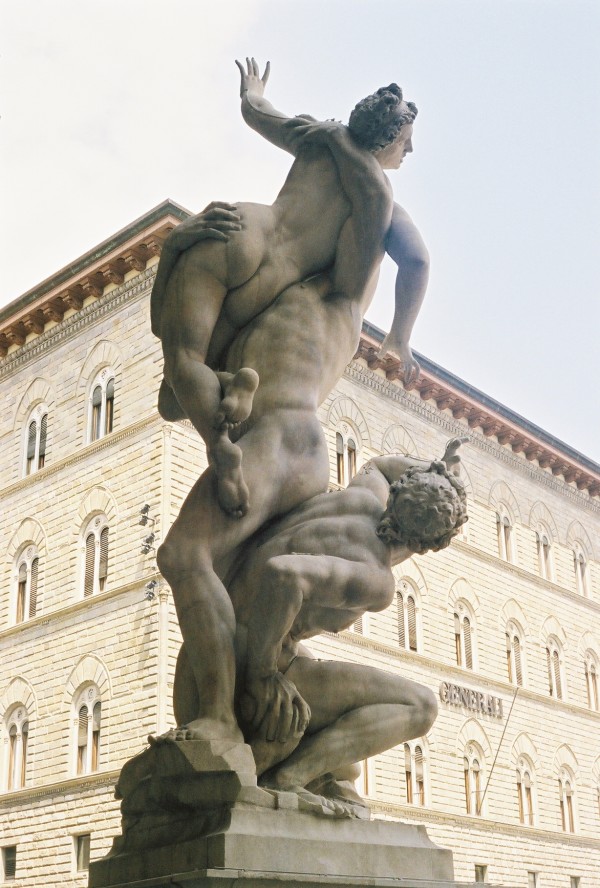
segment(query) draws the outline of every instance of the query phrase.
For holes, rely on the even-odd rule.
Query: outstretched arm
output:
[[[245,68],[242,63],[236,60],[236,64],[240,72],[241,78],[240,90],[242,115],[246,123],[266,139],[278,147],[290,153],[295,155],[297,145],[292,133],[285,125],[292,118],[275,109],[271,103],[264,98],[264,92],[270,73],[270,62],[267,62],[262,78],[257,63],[254,58],[247,58]]]
[[[392,218],[392,222],[386,241],[386,250],[398,267],[395,290],[395,311],[391,328],[383,343],[379,354],[382,358],[388,351],[394,352],[401,360],[404,366],[404,379],[407,383],[415,380],[418,376],[420,369],[412,354],[409,343],[411,334],[425,295],[429,273],[429,256],[421,236],[409,216],[399,205],[395,203]]]

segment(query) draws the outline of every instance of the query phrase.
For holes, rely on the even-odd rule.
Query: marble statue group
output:
[[[382,611],[395,595],[392,567],[415,554],[446,547],[466,519],[466,500],[460,476],[459,438],[451,441],[439,459],[422,460],[397,454],[368,460],[344,491],[328,492],[329,457],[317,410],[352,359],[386,251],[397,265],[394,320],[381,352],[393,351],[401,361],[406,382],[420,373],[408,341],[428,284],[428,256],[420,235],[406,212],[394,201],[385,170],[398,168],[411,150],[416,108],[394,83],[359,102],[346,125],[279,113],[264,97],[269,65],[262,76],[253,58],[240,65],[242,114],[246,124],[294,158],[287,178],[273,205],[214,203],[173,230],[164,246],[152,295],[152,328],[164,347],[164,376],[159,395],[159,411],[166,420],[189,419],[206,444],[209,466],[193,487],[158,553],[159,568],[171,587],[183,637],[174,686],[175,729],[151,741],[155,749],[207,744],[235,749],[267,790],[292,793],[343,816],[364,816],[366,807],[354,788],[358,762],[428,731],[438,709],[432,691],[407,679],[368,666],[315,659],[303,643],[316,633],[346,630],[366,611]]]

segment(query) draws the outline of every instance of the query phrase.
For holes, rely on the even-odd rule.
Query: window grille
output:
[[[425,806],[425,766],[423,749],[421,745],[417,745],[413,746],[409,743],[405,743],[403,748],[404,752],[404,771],[406,795],[407,804],[415,804],[421,806]]]
[[[6,722],[8,737],[7,766],[8,764],[7,783],[7,791],[14,791],[25,787],[26,783],[28,758],[29,724],[27,710],[22,706],[17,706],[9,715]]]
[[[483,801],[482,794],[482,774],[481,765],[477,754],[473,752],[469,752],[464,758],[464,774],[465,792],[466,814],[480,816]]]
[[[102,438],[113,431],[114,421],[115,385],[114,374],[106,367],[98,376],[93,385],[91,393],[88,432],[88,441],[93,442]]]
[[[534,825],[534,812],[531,775],[525,765],[521,765],[516,772],[519,813],[519,819],[521,824],[532,826]]]
[[[562,830],[565,832],[574,833],[575,831],[574,825],[573,788],[571,782],[568,778],[561,776],[558,781],[559,787],[560,810]]]
[[[588,704],[589,708],[597,712],[599,708],[598,677],[598,668],[591,654],[589,652],[585,661],[585,675],[587,692]]]
[[[43,413],[38,418],[30,421],[27,432],[27,436],[25,466],[25,475],[28,476],[44,467],[46,455],[48,423],[48,413]]]
[[[518,631],[510,623],[506,633],[506,645],[507,659],[508,677],[510,682],[519,686],[523,686],[522,646]]]
[[[96,772],[99,768],[99,763],[101,736],[101,722],[102,706],[96,686],[88,686],[81,692],[77,699],[75,729],[75,772],[77,776]]]
[[[19,624],[36,616],[38,609],[38,589],[39,567],[39,558],[35,553],[35,547],[30,545],[21,555],[18,562],[15,617],[15,623]]]
[[[15,880],[16,876],[17,852],[17,846],[7,846],[2,849],[3,874],[5,881],[11,881]]]
[[[83,579],[83,593],[84,599],[107,589],[109,543],[109,530],[104,516],[97,517],[88,525],[88,529],[85,533]]]
[[[418,639],[417,626],[416,603],[415,598],[407,582],[403,581],[401,584],[401,588],[397,590],[397,615],[398,637],[399,647],[413,651],[418,651]]]

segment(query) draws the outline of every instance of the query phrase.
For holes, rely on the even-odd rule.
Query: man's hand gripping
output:
[[[295,685],[279,672],[266,677],[249,678],[241,702],[242,714],[245,720],[252,728],[256,736],[263,740],[284,742],[293,737],[301,737],[307,729],[311,715],[309,706],[299,694]]]
[[[213,239],[228,242],[230,232],[241,230],[242,226],[240,216],[236,213],[237,206],[224,202],[214,201],[198,214],[184,221],[171,232],[169,239],[170,247],[178,252],[183,252],[203,239]]]

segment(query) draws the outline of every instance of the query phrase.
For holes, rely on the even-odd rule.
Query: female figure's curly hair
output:
[[[405,545],[416,554],[423,554],[430,550],[437,551],[448,546],[452,538],[457,535],[461,526],[467,521],[466,494],[463,484],[457,476],[448,472],[443,462],[433,461],[427,471],[417,467],[410,468],[391,486],[386,510],[377,529],[377,535],[387,544]]]
[[[370,151],[375,151],[383,148],[395,141],[402,126],[413,122],[418,112],[413,102],[404,102],[401,88],[397,84],[393,83],[386,87],[382,87],[375,93],[360,101],[353,110],[349,119],[348,128],[358,144]]]

